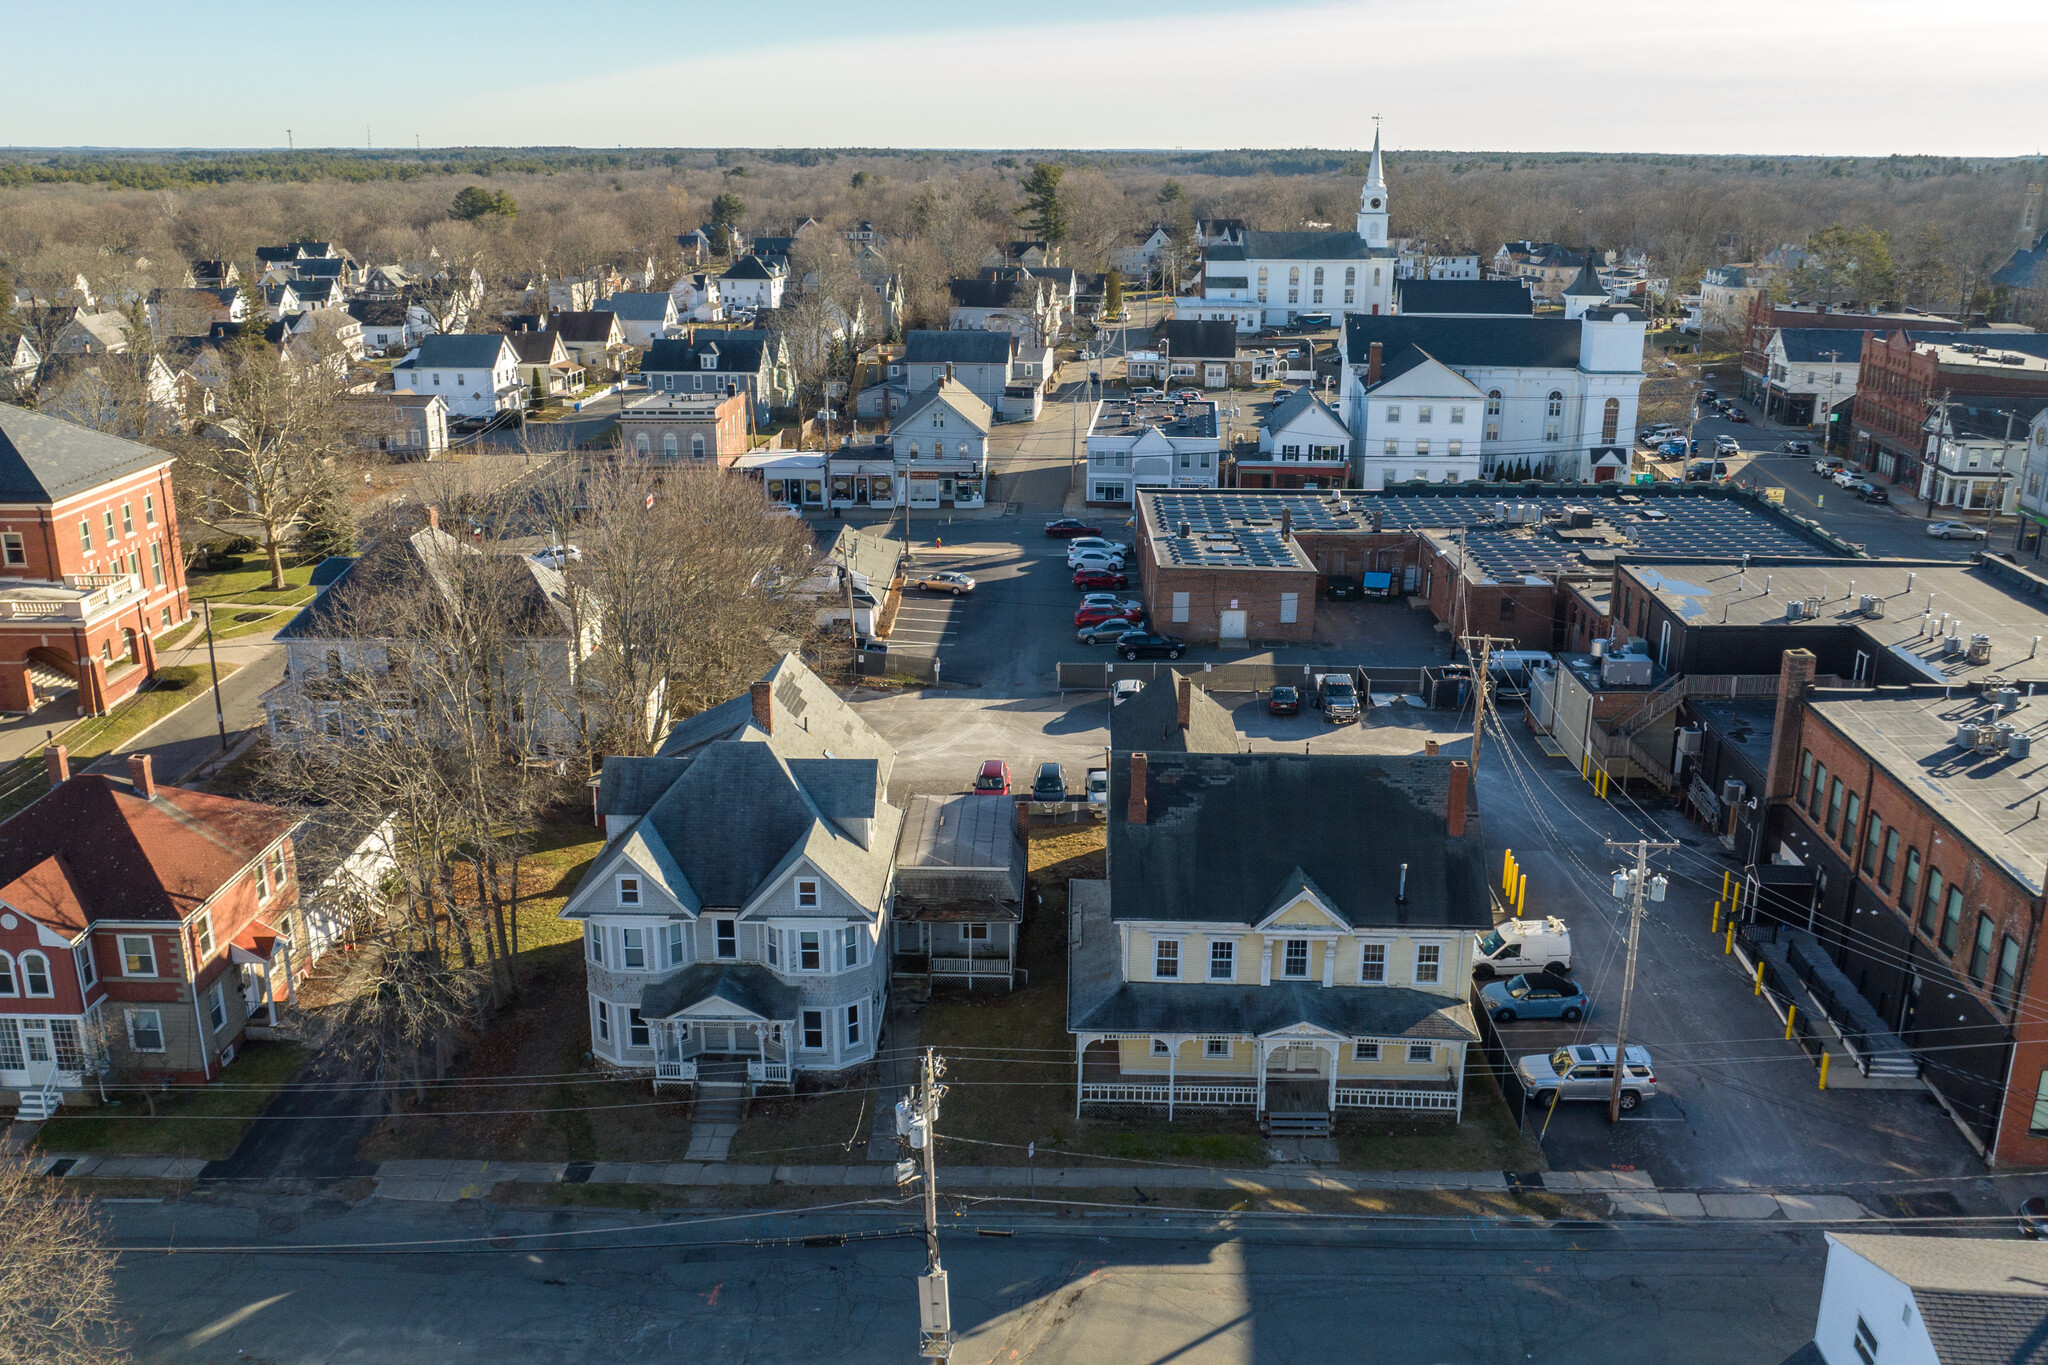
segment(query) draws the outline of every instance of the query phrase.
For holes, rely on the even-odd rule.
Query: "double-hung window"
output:
[[[847,927],[841,930],[841,965],[846,968],[852,968],[859,964],[860,932],[857,927]]]
[[[738,958],[737,929],[736,921],[729,919],[715,920],[715,954],[717,958],[729,960]]]
[[[639,1008],[628,1008],[628,1044],[636,1048],[644,1048],[650,1046],[650,1035],[649,1028]]]
[[[1944,883],[1943,877],[1938,868],[1928,867],[1926,874],[1924,903],[1921,912],[1920,929],[1930,938],[1934,937],[1940,922],[1940,905]]]
[[[802,971],[822,971],[821,933],[814,930],[805,930],[798,933],[799,958],[798,965]]]
[[[1304,939],[1291,939],[1285,941],[1283,956],[1283,976],[1290,978],[1304,978],[1308,975],[1309,953],[1309,942]]]
[[[1437,944],[1423,944],[1416,947],[1415,973],[1414,979],[1417,984],[1437,983],[1440,979],[1442,947]]]
[[[1952,885],[1949,889],[1940,931],[1939,945],[1944,953],[1954,957],[1957,946],[1957,939],[1963,911],[1963,894],[1960,887]]]
[[[195,959],[202,964],[212,956],[215,947],[214,930],[210,911],[202,911],[194,922],[194,937]]]
[[[1990,915],[1980,915],[1968,968],[1969,977],[1980,983],[1985,982],[1991,964],[1995,939],[1995,925]]]
[[[622,965],[629,969],[645,969],[646,959],[643,929],[636,927],[621,928],[622,952]]]
[[[217,980],[206,996],[208,1023],[212,1031],[217,1033],[225,1027],[227,1020],[223,982]]]
[[[1225,1038],[1211,1038],[1204,1041],[1204,1056],[1213,1059],[1228,1059],[1232,1054],[1232,1041]]]
[[[88,988],[95,984],[97,979],[96,965],[90,940],[74,948],[74,957],[78,978],[82,988]],[[0,993],[12,993],[8,991]]]
[[[861,1041],[861,1027],[860,1006],[856,1003],[847,1005],[845,1012],[845,1043],[848,1048],[858,1047]]]
[[[680,922],[673,922],[666,925],[664,929],[666,945],[666,965],[672,967],[682,965],[685,955],[684,932],[686,927]]]
[[[1412,1064],[1427,1064],[1433,1061],[1434,1051],[1432,1043],[1409,1043],[1407,1050],[1407,1061]]]
[[[635,907],[641,905],[641,888],[640,879],[636,876],[622,876],[617,879],[617,902],[620,906]]]
[[[824,1016],[821,1010],[806,1009],[801,1012],[801,1046],[807,1050],[821,1050],[825,1047]]]
[[[609,1043],[611,1036],[611,1017],[609,1003],[598,999],[595,1003],[595,1014],[598,1039]]]
[[[160,1011],[153,1009],[128,1009],[124,1013],[131,1048],[139,1052],[161,1052],[166,1051]]]
[[[1375,943],[1361,944],[1361,965],[1360,978],[1363,983],[1383,983],[1386,979],[1386,945]]]
[[[1210,981],[1233,981],[1235,977],[1235,940],[1220,939],[1210,942],[1209,977]]]
[[[606,963],[604,936],[604,930],[601,926],[586,922],[586,944],[588,960],[600,966]]]
[[[1180,953],[1181,944],[1177,940],[1163,939],[1155,942],[1155,961],[1154,974],[1157,979],[1179,979]]]
[[[20,963],[24,994],[31,997],[53,997],[54,990],[47,958],[40,952],[31,951],[21,954]]]
[[[1354,1045],[1354,1060],[1362,1062],[1378,1062],[1380,1058],[1380,1044],[1376,1041],[1356,1041]]]
[[[123,966],[123,975],[131,977],[153,977],[157,975],[156,957],[154,940],[146,935],[121,935],[118,940]]]

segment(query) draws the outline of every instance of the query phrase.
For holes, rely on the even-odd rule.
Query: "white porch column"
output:
[[[1255,1066],[1255,1114],[1263,1114],[1265,1105],[1267,1045],[1263,1038],[1254,1038]]]
[[[1261,952],[1261,974],[1260,985],[1269,986],[1272,982],[1272,964],[1273,942],[1270,938],[1263,941]]]
[[[1076,1097],[1075,1116],[1078,1121],[1081,1116],[1082,1092],[1085,1073],[1085,1052],[1093,1039],[1093,1035],[1077,1035],[1077,1050]]]
[[[1335,986],[1335,972],[1339,941],[1333,938],[1325,941],[1325,951],[1323,957],[1322,986],[1326,988]]]
[[[1174,1094],[1177,1072],[1177,1059],[1182,1040],[1177,1037],[1169,1037],[1168,1106],[1168,1119],[1170,1124],[1174,1119]]]
[[[1338,1065],[1343,1045],[1342,1041],[1333,1041],[1330,1045],[1331,1066],[1328,1087],[1328,1109],[1333,1118],[1337,1109],[1337,1083]]]
[[[1456,1100],[1456,1108],[1454,1114],[1454,1122],[1462,1122],[1463,1084],[1465,1073],[1465,1060],[1466,1044],[1461,1042],[1456,1045],[1456,1060],[1454,1077]]]

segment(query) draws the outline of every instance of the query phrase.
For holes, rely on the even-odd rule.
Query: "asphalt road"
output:
[[[1778,1225],[1555,1227],[1465,1223],[1216,1230],[1212,1215],[1118,1216],[1027,1224],[1014,1238],[979,1238],[969,1228],[1017,1220],[948,1217],[941,1250],[950,1281],[956,1362],[1195,1365],[1369,1359],[1390,1365],[1643,1359],[1648,1341],[1661,1361],[1776,1363],[1810,1337],[1826,1253],[1819,1232]],[[180,1255],[124,1255],[115,1280],[140,1361],[345,1365],[356,1362],[900,1362],[916,1358],[918,1242],[895,1240],[826,1247],[729,1245],[738,1239],[824,1230],[820,1220],[745,1217],[696,1225],[626,1213],[506,1211],[489,1207],[252,1200],[247,1205],[121,1205],[112,1210],[114,1236],[125,1245],[177,1245]],[[298,1244],[412,1242],[383,1254],[315,1255],[280,1249]],[[836,1226],[901,1226],[890,1214]]]

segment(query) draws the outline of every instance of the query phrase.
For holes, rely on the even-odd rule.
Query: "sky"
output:
[[[583,7],[526,0],[364,0],[349,6],[107,0],[70,5],[0,0],[9,58],[0,91],[0,145],[20,147],[285,147],[390,146],[875,146],[953,148],[1364,148],[1380,115],[1388,149],[1852,155],[2036,155],[2048,144],[2048,84],[2037,65],[2048,40],[2048,0],[1722,0],[1711,6],[1596,0],[1555,7],[1511,0],[1039,0],[1028,6],[984,0],[900,0],[874,5],[782,0],[771,6],[625,0]]]

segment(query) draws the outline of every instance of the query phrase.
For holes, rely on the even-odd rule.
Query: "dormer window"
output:
[[[705,354],[700,357],[700,365],[703,370],[712,370],[716,368],[716,356],[712,354]]]
[[[622,906],[637,906],[641,904],[641,894],[640,879],[636,876],[623,876],[617,879],[618,904]]]
[[[799,908],[817,908],[819,904],[819,884],[816,880],[801,879],[796,882],[796,903]]]

